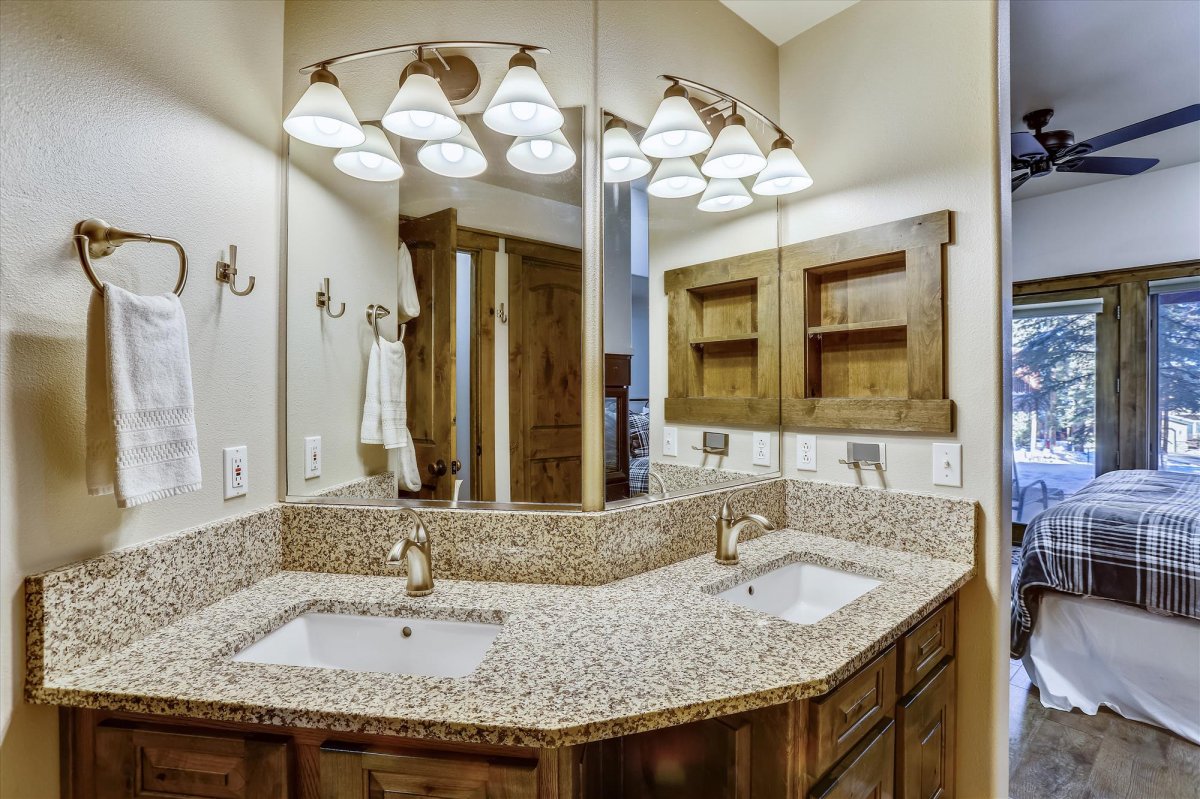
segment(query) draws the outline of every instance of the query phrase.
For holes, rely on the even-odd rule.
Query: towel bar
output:
[[[73,238],[85,274],[97,291],[103,293],[103,284],[96,275],[90,258],[102,258],[112,254],[121,245],[128,242],[162,243],[172,246],[177,252],[180,264],[178,280],[173,290],[174,295],[181,296],[188,277],[187,257],[184,249],[178,241],[168,238],[123,230],[109,225],[101,219],[91,218],[79,222],[76,226]]]

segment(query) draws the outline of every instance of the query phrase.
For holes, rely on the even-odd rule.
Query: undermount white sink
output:
[[[880,585],[881,580],[810,563],[792,563],[778,568],[719,593],[719,597],[747,608],[767,613],[798,624],[814,624]]]
[[[313,612],[300,615],[232,656],[234,661],[440,677],[463,677],[474,671],[502,629],[498,624],[416,618],[384,617]]]

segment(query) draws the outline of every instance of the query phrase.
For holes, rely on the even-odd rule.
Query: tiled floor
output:
[[[1077,710],[1070,713],[1044,708],[1020,661],[1010,662],[1010,798],[1015,799],[1198,799],[1200,795],[1200,747],[1159,728],[1127,720],[1104,709],[1092,717]]]

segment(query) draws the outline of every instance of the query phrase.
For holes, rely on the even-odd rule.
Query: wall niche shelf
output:
[[[774,249],[668,270],[664,276],[664,289],[668,298],[668,389],[663,415],[667,421],[703,424],[777,424],[779,375],[778,254]]]
[[[946,397],[944,368],[943,245],[950,241],[950,211],[943,211],[787,246],[781,249],[781,306],[803,311],[803,323],[785,322],[782,328],[781,414],[784,426],[947,433],[953,430],[953,402]]]

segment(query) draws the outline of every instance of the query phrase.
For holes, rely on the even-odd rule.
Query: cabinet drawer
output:
[[[321,799],[475,799],[537,799],[537,761],[513,758],[452,755],[427,756],[363,751],[352,748],[340,749],[336,746],[322,747],[320,755]]]
[[[870,731],[886,717],[891,715],[896,699],[896,650],[892,647],[828,694],[809,701],[808,714],[807,770],[811,780],[819,777],[858,743]]]
[[[900,694],[905,695],[934,670],[943,659],[955,653],[955,603],[952,599],[934,611],[905,634],[899,642]]]
[[[896,791],[899,799],[952,799],[954,795],[955,743],[956,727],[955,704],[955,660],[943,662],[910,696],[898,704],[896,715],[898,731]]]
[[[287,744],[234,735],[181,733],[144,729],[133,726],[100,726],[95,731],[95,796],[99,799],[152,796],[157,797],[216,799],[284,799],[287,795]]]
[[[815,785],[809,793],[809,799],[892,799],[894,794],[895,742],[895,724],[890,718],[873,728],[865,738],[845,756],[829,774]]]

